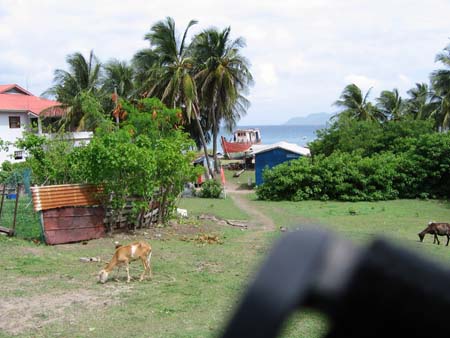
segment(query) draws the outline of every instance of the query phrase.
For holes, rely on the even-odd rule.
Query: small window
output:
[[[20,128],[20,116],[9,116],[9,127],[12,128]]]
[[[15,160],[19,160],[23,159],[23,151],[14,151],[14,158]]]

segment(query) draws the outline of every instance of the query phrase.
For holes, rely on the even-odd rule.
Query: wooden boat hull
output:
[[[232,142],[226,141],[226,140],[222,135],[221,141],[223,150],[225,155],[230,159],[240,159],[244,157],[245,156],[245,152],[248,151],[251,146],[255,144],[259,144],[260,142],[255,143],[247,142]]]

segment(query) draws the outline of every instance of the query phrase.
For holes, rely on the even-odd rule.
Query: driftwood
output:
[[[233,174],[233,177],[240,177],[240,175],[246,170],[244,169],[241,170]]]
[[[199,216],[198,219],[203,220],[210,220],[222,225],[229,225],[246,229],[248,226],[246,223],[246,221],[236,220],[229,220],[217,218],[216,216],[212,215],[203,214]]]

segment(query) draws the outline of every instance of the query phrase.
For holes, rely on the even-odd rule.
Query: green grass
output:
[[[20,196],[17,210],[15,231],[17,236],[25,239],[40,238],[41,234],[39,215],[33,211],[33,205],[30,198],[27,196]],[[15,204],[15,200],[11,200],[5,199],[4,202],[2,212],[0,219],[0,226],[8,228],[12,228],[13,222]]]
[[[187,209],[192,218],[173,228],[153,228],[135,235],[130,234],[90,241],[85,246],[79,243],[56,246],[37,245],[24,239],[0,236],[0,283],[2,287],[2,305],[25,306],[22,312],[8,312],[8,318],[20,329],[15,332],[1,328],[4,323],[0,323],[0,337],[31,337],[215,337],[227,320],[259,263],[265,256],[272,241],[281,234],[278,230],[271,232],[249,229],[244,231],[237,228],[204,223],[194,218],[201,214],[210,214],[229,219],[245,219],[249,217],[238,209],[230,198],[219,200],[194,198],[181,200],[179,207]],[[250,204],[272,218],[277,225],[291,228],[317,226],[326,228],[361,245],[381,234],[430,257],[447,260],[450,248],[431,244],[431,237],[425,237],[425,243],[417,242],[417,234],[429,220],[444,221],[450,219],[450,203],[442,201],[402,200],[371,203],[308,202],[270,202],[256,201],[254,195],[249,195]],[[101,257],[104,261],[110,259],[113,252],[115,239],[125,244],[136,239],[148,239],[154,248],[153,263],[154,280],[150,281],[124,283],[125,272],[121,271],[120,282],[110,281],[104,285],[96,283],[96,275],[104,263],[81,263],[79,257]],[[292,316],[283,328],[282,337],[300,337],[317,338],[323,336],[328,324],[319,313],[303,312]],[[217,234],[223,244],[201,244],[193,240],[199,233]],[[132,263],[131,276],[138,276],[142,270],[138,263]]]
[[[277,202],[257,201],[254,194],[249,196],[256,206],[264,209],[265,213],[273,218],[277,226],[282,226],[293,229],[308,227],[318,227],[330,230],[345,238],[361,244],[374,239],[377,236],[382,236],[413,249],[418,249],[426,254],[430,254],[439,259],[447,260],[448,252],[442,250],[443,246],[432,245],[432,236],[425,237],[424,243],[419,243],[417,234],[424,229],[430,220],[450,222],[450,205],[449,201],[429,200],[402,200],[371,202],[339,202],[333,201],[327,202],[315,201],[293,202]]]
[[[226,170],[225,173],[226,182],[231,182],[243,188],[248,189],[248,185],[249,181],[252,185],[255,183],[255,171],[253,170],[246,170],[238,177],[233,177],[233,176],[237,171]]]
[[[188,216],[199,216],[203,214],[211,214],[224,219],[244,220],[248,220],[249,216],[238,208],[230,197],[223,199],[197,198],[185,198],[180,200],[179,207],[183,208],[188,210]]]

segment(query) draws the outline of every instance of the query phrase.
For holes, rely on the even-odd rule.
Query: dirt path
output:
[[[266,231],[272,231],[276,229],[275,225],[271,218],[267,216],[262,212],[253,206],[252,206],[250,201],[244,196],[251,193],[251,190],[241,189],[235,184],[231,182],[226,182],[226,191],[228,195],[232,198],[236,206],[243,211],[248,214],[251,218],[249,224],[253,228],[258,229]]]

